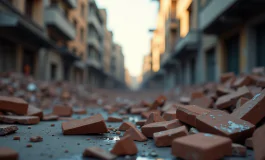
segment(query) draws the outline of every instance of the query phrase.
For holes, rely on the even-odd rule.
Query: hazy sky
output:
[[[151,28],[155,28],[156,24],[156,17],[158,10],[158,6],[157,2],[153,2],[150,0],[96,0],[98,7],[107,9],[108,19],[108,28],[114,32],[114,41],[119,44],[123,47],[123,51],[125,58],[125,65],[133,76],[138,76],[142,72],[142,68],[143,56],[147,54],[150,50],[150,43],[151,33],[147,32]]]

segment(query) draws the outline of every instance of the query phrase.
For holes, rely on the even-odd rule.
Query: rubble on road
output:
[[[116,143],[110,152],[113,154],[120,156],[123,155],[133,155],[137,154],[138,150],[136,145],[132,139],[129,135],[123,137],[118,141]]]

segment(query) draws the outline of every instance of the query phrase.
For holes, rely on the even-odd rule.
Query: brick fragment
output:
[[[74,120],[68,121],[62,123],[62,130],[64,135],[75,135],[90,134],[103,133],[107,133],[108,131],[107,127],[103,118],[102,115],[99,114],[86,118],[78,120]]]
[[[0,147],[0,159],[3,160],[17,160],[19,159],[19,155],[18,152],[15,151],[15,150],[5,147]]]
[[[206,114],[210,112],[211,111],[194,105],[186,105],[184,106],[179,107],[176,111],[176,118],[183,122],[188,124],[194,127],[196,127],[196,116]]]
[[[110,152],[113,154],[120,156],[125,155],[133,155],[137,154],[138,150],[135,143],[134,142],[130,136],[125,136],[120,139],[120,140],[116,142],[114,146]]]
[[[210,134],[206,133],[197,133],[199,134],[195,134],[182,137],[175,139],[172,144],[172,154],[177,157],[185,159],[208,160],[220,159],[224,157],[225,156],[230,156],[232,153],[232,143],[230,139],[228,138]]]
[[[19,128],[15,125],[0,125],[0,136],[2,136],[10,134],[16,132],[18,129]]]
[[[140,120],[136,122],[136,125],[143,126],[146,122],[146,120]]]
[[[17,123],[20,124],[38,124],[40,122],[40,118],[36,116],[14,116],[4,115],[0,115],[0,122],[11,124]]]
[[[38,116],[41,120],[43,116],[43,111],[40,109],[32,105],[29,105],[28,108],[27,115],[30,116]]]
[[[145,119],[149,117],[151,113],[156,113],[160,115],[161,113],[161,111],[157,110],[149,110],[151,111],[146,111],[141,113],[142,118],[144,118]]]
[[[216,92],[218,97],[229,94],[235,92],[233,89],[227,88],[223,86],[219,85],[217,88]]]
[[[186,127],[187,126],[181,126],[177,128],[176,128],[163,131],[154,133],[153,136],[155,143],[155,145],[159,147],[166,146],[171,146],[172,143],[174,139],[184,136],[187,136],[188,135],[188,131]]]
[[[175,119],[175,120],[159,122],[149,124],[145,125],[141,128],[142,133],[147,137],[153,137],[153,133],[163,131],[170,129],[176,128],[182,126],[182,124],[179,120]]]
[[[145,125],[152,123],[165,121],[160,115],[160,114],[156,112],[152,112],[154,113],[151,113],[145,123]]]
[[[245,145],[247,148],[251,148],[252,150],[253,146],[253,138],[251,136],[249,139],[248,137],[245,141]]]
[[[264,160],[265,158],[265,149],[264,145],[265,141],[264,137],[265,133],[265,125],[264,125],[260,127],[259,127],[254,133],[252,138],[253,142],[254,155],[256,160]]]
[[[28,110],[28,103],[22,99],[20,98],[12,97],[0,96],[0,110],[14,113],[18,115],[26,115]]]
[[[260,120],[265,117],[265,106],[264,108],[265,102],[265,90],[262,91],[262,92],[256,95],[250,100],[240,107],[235,110],[234,111],[232,114],[234,116],[241,119],[249,122],[256,125]]]
[[[119,117],[109,116],[107,120],[107,122],[122,122],[123,120],[123,119]]]
[[[118,130],[121,131],[125,131],[132,127],[136,128],[134,127],[137,127],[133,124],[129,122],[123,122],[119,128]]]
[[[167,99],[165,96],[162,95],[156,98],[156,99],[151,106],[150,108],[149,106],[149,110],[155,110],[159,107],[162,107],[165,103]]]
[[[39,142],[43,141],[43,138],[40,136],[32,136],[34,137],[30,137],[30,142]]]
[[[176,109],[176,104],[169,102],[168,102],[162,107],[161,111],[164,112],[168,111],[172,109]]]
[[[195,105],[205,108],[212,108],[212,107],[214,103],[212,98],[205,96],[202,97],[193,99],[190,103],[191,105]]]
[[[142,142],[147,140],[147,139],[137,128],[133,127],[132,127],[127,130],[126,131],[124,134],[124,136],[130,135],[131,138],[136,141]]]
[[[166,112],[165,111],[162,117],[164,120],[168,121],[176,119],[176,110],[170,110]]]
[[[73,111],[75,114],[87,114],[87,110],[84,108],[74,108]]]
[[[73,112],[72,108],[67,106],[55,106],[54,105],[52,114],[54,115],[58,115],[60,117],[68,117],[72,116]]]
[[[15,136],[14,135],[13,140],[20,140],[20,136]]]
[[[245,146],[238,144],[233,143],[232,146],[232,156],[236,156],[245,157],[247,152],[247,148]]]
[[[228,72],[230,73],[225,73],[221,75],[220,80],[221,83],[224,83],[228,80],[236,76],[235,75],[233,72]]]
[[[192,92],[191,96],[191,100],[204,97],[205,96],[203,92],[199,91],[196,91]]]
[[[245,139],[251,137],[255,129],[254,125],[246,121],[237,118],[229,114],[219,110],[212,110],[212,111],[208,113],[203,115],[197,116],[196,123],[196,128],[201,132],[211,133],[214,134],[224,136],[231,138],[233,142],[237,142],[241,143],[245,141]]]
[[[252,78],[251,77],[247,75],[248,76],[243,76],[236,79],[232,86],[236,88],[240,87],[245,86],[251,85],[253,82]]]
[[[55,115],[44,115],[44,118],[43,116],[42,121],[54,121],[58,120],[59,116]]]
[[[112,160],[116,158],[116,156],[112,154],[111,153],[104,150],[100,148],[96,147],[88,147],[90,148],[86,148],[83,153],[83,156],[86,157],[97,158],[103,160]]]
[[[243,97],[242,97],[239,99],[238,100],[236,104],[236,108],[239,108],[248,101],[250,100],[250,99]]]

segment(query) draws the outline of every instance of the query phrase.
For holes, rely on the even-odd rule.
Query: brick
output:
[[[43,111],[40,109],[32,105],[29,105],[28,108],[27,115],[30,116],[38,116],[41,120],[43,117]]]
[[[260,120],[265,117],[265,107],[263,107],[265,104],[265,91],[264,89],[261,93],[256,95],[250,100],[240,107],[235,110],[234,111],[232,114],[234,116],[241,119],[249,122],[256,125]]]
[[[252,98],[253,96],[247,87],[242,87],[237,90],[237,91],[227,95],[222,96],[218,98],[215,104],[215,107],[219,109],[224,109],[230,107],[232,105],[236,105],[237,102],[239,98],[243,97],[248,98]]]
[[[229,94],[235,92],[233,89],[224,87],[224,86],[219,85],[217,88],[216,92],[218,97]]]
[[[197,91],[193,91],[195,92],[192,92],[191,96],[191,100],[204,97],[205,96],[203,92]]]
[[[133,127],[132,127],[127,130],[126,131],[124,134],[124,136],[130,135],[131,138],[135,141],[137,141],[142,142],[147,140],[147,139],[137,128]]]
[[[228,72],[230,73],[225,73],[220,76],[220,82],[223,83],[224,83],[230,79],[236,76],[235,75],[233,72]]]
[[[143,126],[146,122],[146,120],[140,120],[136,122],[136,125]]]
[[[132,127],[136,128],[134,127],[137,127],[133,124],[129,122],[123,122],[119,128],[118,130],[121,131],[125,131]]]
[[[19,155],[18,152],[15,151],[15,150],[5,147],[0,147],[0,159],[3,160],[17,160],[19,159]]]
[[[135,143],[134,142],[130,136],[125,136],[120,139],[120,140],[116,142],[114,146],[110,152],[113,154],[120,156],[125,155],[133,155],[137,154],[138,150]]]
[[[158,97],[157,97],[155,101],[153,103],[149,109],[152,110],[154,110],[158,108],[158,107],[162,107],[166,101],[168,99],[164,96],[162,95]]]
[[[86,148],[83,153],[83,154],[84,157],[88,157],[95,158],[103,160],[112,160],[116,158],[116,155],[111,154],[111,153],[104,150],[100,148],[96,147],[88,147],[90,148]]]
[[[264,145],[265,141],[264,137],[265,133],[265,125],[264,125],[260,127],[259,127],[254,133],[252,138],[253,142],[254,155],[256,160],[264,160],[265,158],[265,149]]]
[[[190,104],[192,105],[196,105],[204,108],[212,108],[214,103],[212,98],[205,96],[198,98],[192,100]]]
[[[177,120],[166,121],[153,123],[145,125],[141,128],[142,133],[147,137],[153,137],[153,133],[163,131],[170,129],[176,128],[182,126],[182,124],[179,120],[175,119]]]
[[[248,137],[245,141],[245,145],[247,148],[251,148],[252,150],[253,146],[253,138],[251,136],[249,139]]]
[[[265,67],[257,67],[252,69],[252,73],[255,75],[264,76],[265,72]]]
[[[160,115],[161,113],[161,111],[157,110],[149,110],[151,111],[146,111],[141,113],[142,118],[146,118],[145,119],[149,117],[151,113],[156,113]]]
[[[54,105],[52,114],[54,115],[58,115],[60,117],[68,117],[72,116],[73,112],[72,108],[67,106],[55,106]]]
[[[109,116],[107,120],[107,122],[122,122],[123,120],[123,119],[119,117]]]
[[[164,112],[163,116],[161,117],[165,120],[168,121],[176,119],[176,110],[169,110],[171,111]]]
[[[0,136],[2,136],[10,134],[16,132],[18,129],[19,128],[15,125],[0,125]]]
[[[232,156],[236,156],[245,157],[247,152],[247,148],[245,146],[238,144],[233,143],[232,146]]]
[[[40,118],[36,116],[13,116],[5,115],[1,115],[0,118],[0,122],[12,124],[16,123],[21,124],[38,124],[40,122]]]
[[[243,76],[238,78],[235,80],[235,81],[232,86],[236,88],[244,86],[247,86],[253,84],[253,81],[251,77],[249,76]]]
[[[54,121],[58,120],[59,116],[55,115],[44,115],[42,119],[42,121]]]
[[[20,98],[12,97],[0,96],[0,110],[14,113],[18,115],[26,115],[28,110],[28,103],[22,99]]]
[[[151,113],[145,123],[145,125],[152,123],[165,121],[160,115],[160,114],[156,112],[152,112],[154,113]]]
[[[229,114],[219,110],[212,110],[212,111],[206,114],[199,116],[197,116],[196,124],[196,128],[201,132],[211,133],[214,134],[224,136],[231,138],[233,142],[237,142],[241,143],[245,141],[245,139],[251,137],[255,129],[254,125],[246,121],[237,118]]]
[[[188,131],[186,127],[187,126],[182,126],[177,128],[176,128],[163,131],[154,133],[153,136],[155,143],[156,146],[159,147],[171,146],[172,143],[174,139],[184,136],[187,136],[188,135]]]
[[[172,109],[176,109],[176,105],[173,103],[168,102],[162,107],[161,111],[164,112],[165,112]]]
[[[264,88],[265,86],[265,77],[254,77],[253,80],[258,88],[259,87],[260,87]]]
[[[82,114],[80,115],[84,114],[87,114],[87,110],[84,108],[74,108],[73,111],[75,114]]]
[[[249,101],[249,99],[244,97],[242,97],[239,99],[238,100],[236,104],[236,108],[239,108],[248,101]]]
[[[140,113],[144,112],[148,110],[148,108],[138,108],[140,107],[135,108],[137,107],[133,107],[130,109],[130,113],[133,114],[142,114]]]
[[[221,85],[223,85],[227,88],[231,88],[233,84],[236,80],[236,77],[233,77],[229,79],[224,83]]]
[[[102,115],[98,114],[90,117],[78,120],[73,120],[65,122],[62,122],[62,130],[64,135],[79,135],[88,134],[107,133],[108,131],[108,130],[103,118]]]
[[[210,112],[211,111],[194,105],[187,105],[185,106],[179,107],[176,112],[176,118],[185,123],[190,125],[194,127],[196,127],[196,116],[205,114]]]
[[[262,92],[262,87],[252,86],[248,86],[248,88],[252,94],[253,95],[255,95],[261,92]]]
[[[220,159],[224,157],[225,156],[230,156],[232,153],[232,143],[230,139],[228,138],[210,134],[206,133],[197,133],[199,134],[190,135],[178,138],[173,141],[172,146],[172,154],[177,157],[180,158],[186,159],[207,160],[211,160]]]

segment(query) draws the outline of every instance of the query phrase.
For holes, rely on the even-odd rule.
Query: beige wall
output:
[[[109,31],[105,28],[104,44],[104,70],[108,73],[110,73],[110,66],[111,60],[112,44],[112,35],[110,31]]]

